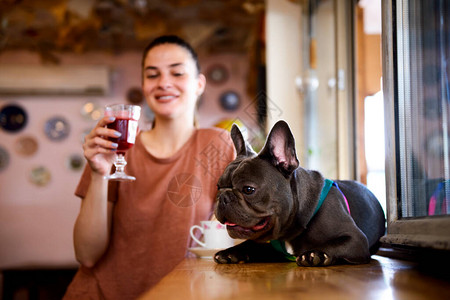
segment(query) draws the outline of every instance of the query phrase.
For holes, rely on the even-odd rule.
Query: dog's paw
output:
[[[218,252],[214,255],[214,260],[216,263],[223,264],[230,264],[245,263],[249,261],[249,256],[233,248],[229,248]]]
[[[298,257],[296,261],[299,266],[311,267],[322,266],[327,266],[332,265],[333,261],[332,257],[331,257],[325,253],[318,251],[307,251]]]

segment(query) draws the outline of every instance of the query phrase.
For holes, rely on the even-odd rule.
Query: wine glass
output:
[[[111,141],[118,144],[117,153],[114,164],[115,168],[115,172],[105,177],[104,179],[120,181],[131,181],[136,179],[135,177],[128,175],[123,171],[127,163],[124,156],[126,151],[134,145],[138,130],[138,121],[140,117],[140,113],[141,109],[140,106],[127,104],[114,104],[105,106],[105,116],[111,117],[115,117],[115,121],[107,125],[108,128],[121,132],[121,136],[117,138],[107,138]]]

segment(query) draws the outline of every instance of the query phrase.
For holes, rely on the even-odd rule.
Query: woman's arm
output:
[[[83,265],[87,267],[93,267],[105,252],[109,244],[112,214],[114,203],[107,200],[107,192],[108,181],[103,179],[103,175],[99,175],[92,172],[91,182],[86,195],[81,204],[80,212],[76,220],[74,230],[74,246],[76,259]]]
[[[109,137],[117,137],[117,132],[105,127],[108,123],[114,122],[113,118],[105,117],[99,121],[95,128],[85,137],[85,141],[83,147],[84,151],[84,155],[89,164],[91,172],[91,180],[86,194],[81,203],[80,211],[75,223],[74,232],[74,246],[76,259],[83,265],[87,267],[93,267],[105,252],[109,244],[112,215],[114,204],[108,201],[108,180],[104,179],[111,169],[115,154],[115,148],[118,146],[107,139]]]

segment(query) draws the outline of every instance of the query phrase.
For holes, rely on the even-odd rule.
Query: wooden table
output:
[[[361,299],[405,299],[409,300],[422,299],[450,299],[450,283],[424,274],[416,269],[413,263],[378,256],[374,256],[370,264],[351,266],[337,266],[314,268],[299,267],[294,263],[278,263],[219,265],[208,259],[202,259],[188,258],[181,263],[159,283],[140,298],[141,300],[158,299],[175,299],[180,300],[197,299],[231,299],[235,300],[244,299],[272,300],[283,299]]]

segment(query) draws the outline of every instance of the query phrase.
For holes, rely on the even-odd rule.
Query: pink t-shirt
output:
[[[136,177],[136,182],[114,182],[109,184],[108,200],[115,202],[110,243],[107,251],[93,268],[81,267],[68,289],[64,299],[134,299],[154,285],[188,255],[188,247],[195,246],[189,235],[189,230],[192,225],[199,224],[201,220],[209,219],[212,214],[217,190],[217,182],[224,169],[235,158],[235,151],[228,132],[220,129],[198,129],[183,147],[171,158],[157,159],[146,151],[139,135],[135,145],[126,154],[127,165],[125,169],[127,173]],[[90,180],[90,171],[87,167],[76,190],[76,195],[83,198],[86,193]]]

